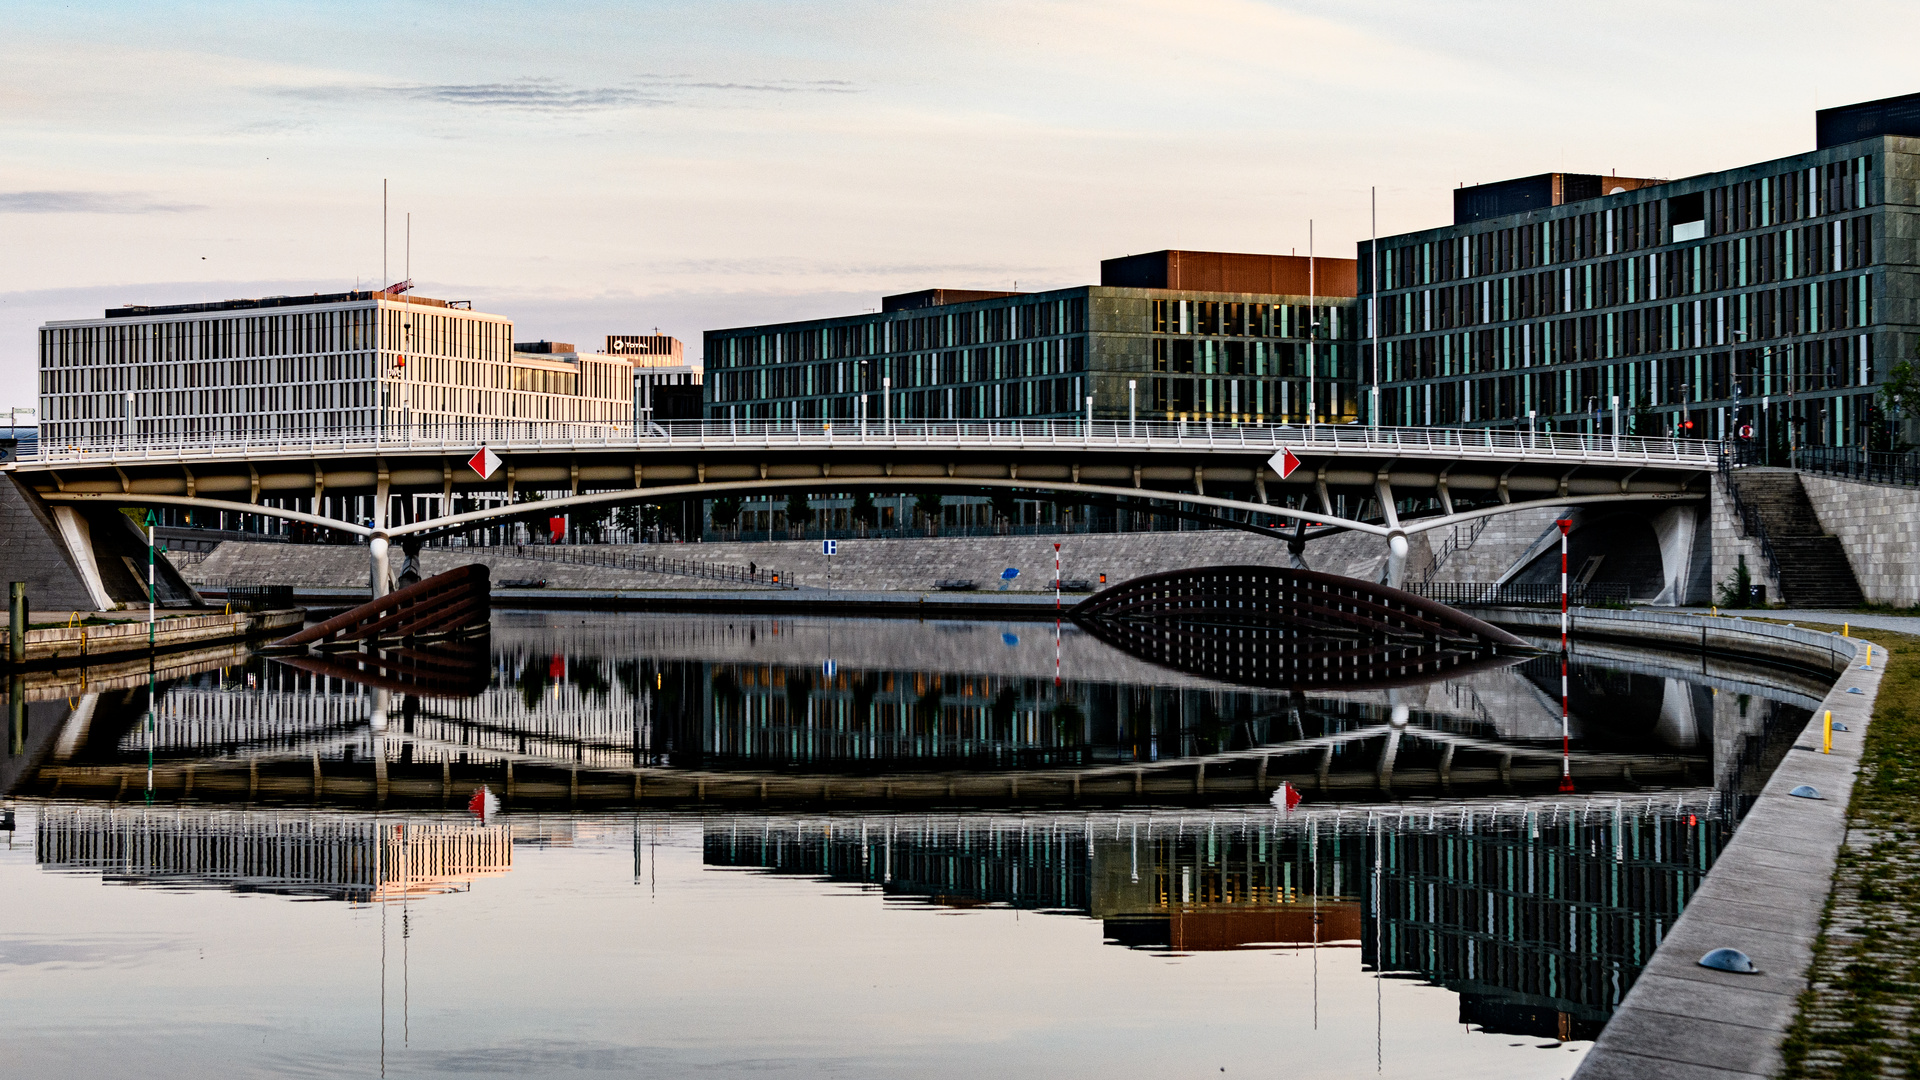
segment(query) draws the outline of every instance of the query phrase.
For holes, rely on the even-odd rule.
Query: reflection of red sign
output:
[[[557,516],[549,518],[550,541],[555,544],[561,543],[565,537],[566,527],[566,518]]]
[[[1289,782],[1283,782],[1280,787],[1274,793],[1271,800],[1273,805],[1286,811],[1292,811],[1298,806],[1302,798],[1301,792]]]
[[[499,813],[500,805],[498,797],[491,792],[489,788],[482,786],[473,792],[467,805],[469,812],[484,822]]]
[[[555,655],[550,658],[549,673],[549,678],[557,682],[565,678],[565,658],[560,655]]]

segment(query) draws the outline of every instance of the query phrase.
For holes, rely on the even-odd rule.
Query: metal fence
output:
[[[1541,606],[1558,608],[1562,600],[1559,584],[1505,584],[1462,582],[1428,582],[1408,585],[1408,590],[1422,597],[1455,606],[1470,605]],[[1631,588],[1625,584],[1570,583],[1567,598],[1571,606],[1625,606],[1631,599]]]
[[[1855,447],[1823,447],[1800,447],[1796,454],[1798,467],[1803,471],[1870,482],[1920,487],[1920,460],[1912,453],[1874,452]]]
[[[516,557],[558,564],[595,566],[783,589],[795,588],[790,574],[772,569],[703,562],[622,551],[618,552],[573,545],[515,545],[509,553],[506,549],[482,549]]]
[[[235,609],[252,610],[270,610],[294,607],[294,584],[265,584],[253,582],[226,582],[218,584],[209,584],[203,589],[223,594],[225,601]]]
[[[1380,452],[1424,456],[1646,461],[1708,468],[1721,455],[1720,443],[1698,440],[1481,428],[1470,429],[1229,423],[1209,421],[1050,420],[913,422],[691,421],[637,426],[499,421],[323,428],[294,431],[239,431],[192,435],[75,437],[38,444],[24,462],[250,459],[267,456],[419,451],[458,453],[462,459],[484,445],[500,451],[866,445],[907,447],[1040,446],[1291,449],[1297,452]]]

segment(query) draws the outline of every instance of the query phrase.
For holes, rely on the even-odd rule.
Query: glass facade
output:
[[[705,336],[707,418],[802,424],[854,423],[864,413],[869,420],[1084,419],[1090,406],[1096,419],[1178,420],[1252,424],[1305,419],[1310,396],[1321,422],[1351,422],[1359,416],[1352,299],[1088,287],[781,325],[709,331]]]
[[[1920,140],[1884,136],[1743,168],[1602,195],[1598,198],[1393,237],[1359,245],[1361,295],[1377,301],[1381,424],[1525,427],[1548,430],[1750,438],[1766,446],[1874,443],[1890,435],[1874,394],[1892,361],[1913,353],[1916,287],[1911,246],[1916,224],[1908,179],[1920,163]],[[1364,355],[1371,380],[1373,327],[1367,326]]]

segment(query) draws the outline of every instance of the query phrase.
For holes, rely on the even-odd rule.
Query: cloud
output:
[[[695,94],[859,94],[857,86],[845,80],[797,80],[709,81],[680,76],[645,75],[621,86],[576,86],[549,77],[530,77],[502,82],[415,84],[359,86],[341,84],[282,89],[281,94],[316,100],[353,99],[387,99],[470,108],[554,114],[596,112],[671,105]]]
[[[81,213],[114,214],[181,213],[207,209],[202,205],[160,202],[131,192],[43,191],[0,192],[0,213]]]

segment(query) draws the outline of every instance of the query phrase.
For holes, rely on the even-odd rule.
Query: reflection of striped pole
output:
[[[1563,749],[1562,775],[1559,787],[1560,792],[1572,792],[1574,788],[1570,773],[1570,742],[1568,654],[1565,648],[1564,630],[1561,672],[1562,696]]]
[[[1563,652],[1567,649],[1569,620],[1568,595],[1568,539],[1571,523],[1571,519],[1562,519],[1556,522],[1562,532],[1560,577],[1561,607],[1561,644]]]

